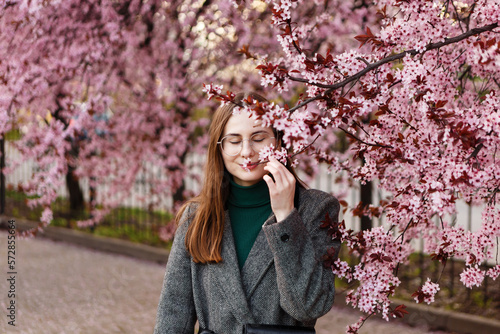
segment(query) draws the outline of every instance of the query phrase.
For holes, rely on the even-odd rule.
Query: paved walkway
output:
[[[44,334],[81,333],[97,334],[132,333],[152,333],[165,266],[121,256],[98,252],[64,243],[53,242],[46,239],[36,239],[16,240],[16,279],[15,283],[16,327],[7,324],[8,293],[10,287],[7,263],[7,233],[0,231],[0,333]],[[330,313],[320,319],[316,327],[318,334],[329,334],[344,333],[346,326],[357,321],[358,315],[350,309],[342,308],[334,308]],[[422,328],[418,329],[374,319],[367,322],[359,333],[382,334],[406,334],[431,333]]]

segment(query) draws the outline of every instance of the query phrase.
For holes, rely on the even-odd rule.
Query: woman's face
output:
[[[275,145],[274,135],[272,129],[268,127],[264,127],[260,126],[260,122],[255,123],[255,120],[250,118],[249,113],[242,112],[230,117],[224,129],[222,138],[227,138],[228,144],[230,139],[233,148],[238,147],[239,142],[242,144],[241,151],[237,154],[233,156],[229,155],[222,150],[221,152],[225,167],[232,176],[235,183],[242,186],[249,186],[255,184],[260,181],[267,172],[264,168],[265,164],[258,164],[259,160],[259,149],[252,147],[250,138],[254,138],[254,146],[258,146],[262,138],[269,138],[264,142],[269,142]],[[246,169],[242,167],[245,159],[250,159],[251,162]]]

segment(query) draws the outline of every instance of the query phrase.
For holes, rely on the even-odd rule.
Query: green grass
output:
[[[85,220],[89,218],[89,212],[86,210],[76,213],[69,210],[69,203],[67,199],[58,197],[51,207],[53,214],[52,226],[70,228],[97,235],[121,239],[144,244],[160,247],[169,247],[171,243],[161,240],[158,233],[159,228],[166,225],[174,218],[170,212],[152,211],[145,210],[138,208],[119,207],[114,209],[104,218],[102,222],[91,228],[79,228],[77,224],[79,220]],[[27,204],[30,197],[21,192],[10,189],[6,191],[6,214],[15,218],[22,218],[35,221],[39,221],[43,210],[41,207],[29,208]]]

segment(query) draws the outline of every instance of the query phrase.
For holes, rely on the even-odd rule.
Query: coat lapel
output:
[[[248,298],[250,297],[260,281],[266,273],[268,269],[273,263],[274,258],[270,248],[264,231],[262,228],[254,244],[242,269],[242,278],[243,288]],[[272,213],[269,218],[273,217]]]
[[[220,295],[225,296],[225,301],[231,308],[231,310],[235,317],[242,323],[254,323],[251,311],[248,305],[246,296],[243,288],[234,241],[232,233],[231,224],[228,212],[227,210],[225,213],[225,222],[221,256],[223,260],[221,263],[210,265],[216,285],[218,288]]]

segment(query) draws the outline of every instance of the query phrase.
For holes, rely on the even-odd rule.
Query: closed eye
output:
[[[269,138],[271,136],[268,133],[264,132],[259,132],[261,133],[256,133],[252,135],[251,140],[254,142],[261,142]]]

